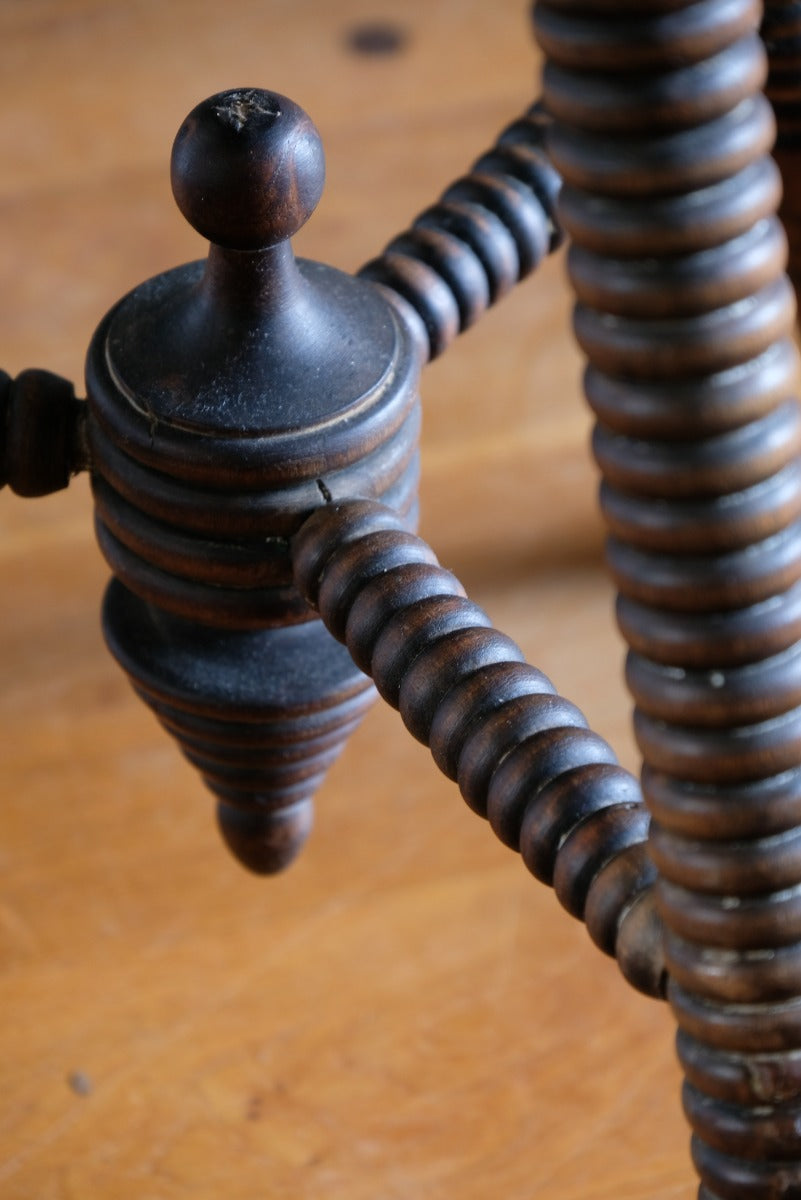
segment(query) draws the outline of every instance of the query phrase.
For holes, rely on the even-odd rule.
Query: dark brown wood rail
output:
[[[427,745],[442,772],[457,782],[467,805],[489,821],[499,840],[517,852],[534,876],[553,886],[561,903],[572,915],[584,920],[595,943],[616,958],[626,979],[648,995],[663,996],[666,988],[661,929],[650,892],[656,874],[645,850],[648,822],[637,781],[620,767],[610,745],[590,730],[580,709],[559,695],[548,678],[526,662],[517,644],[493,628],[486,613],[468,599],[457,579],[440,566],[430,546],[407,531],[395,513],[373,501],[355,501],[319,509],[293,538],[293,565],[299,589],[389,704],[398,709],[410,734]]]

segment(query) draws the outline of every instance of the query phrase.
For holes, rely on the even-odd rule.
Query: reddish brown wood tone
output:
[[[477,160],[468,175],[449,186],[437,203],[419,215],[408,230],[392,240],[382,255],[361,268],[360,275],[391,288],[412,310],[405,309],[413,323],[423,322],[419,339],[426,360],[437,357],[487,309],[533,271],[545,255],[560,246],[563,237],[553,214],[561,182],[543,150],[549,120],[538,103],[503,131],[494,146]]]
[[[292,585],[286,539],[323,495],[348,495],[368,486],[413,521],[416,504],[418,411],[417,352],[391,307],[371,286],[318,264],[295,261],[289,241],[311,214],[322,192],[324,167],[319,135],[305,113],[286,97],[250,88],[213,96],[190,113],[176,137],[172,159],[173,191],[183,213],[212,244],[208,260],[166,273],[136,289],[107,316],[96,335],[88,357],[89,433],[98,540],[116,578],[106,597],[103,622],[108,643],[134,683],[218,797],[218,820],[227,843],[244,863],[260,873],[278,870],[294,858],[311,826],[313,793],[372,698],[368,683],[300,600]]]
[[[549,150],[564,180],[561,214],[572,243],[567,264],[576,295],[575,332],[588,360],[585,391],[598,419],[593,447],[603,474],[601,504],[609,527],[608,562],[619,591],[619,622],[631,646],[627,670],[644,764],[643,787],[654,818],[649,849],[659,872],[656,893],[686,1081],[684,1100],[704,1196],[730,1200],[795,1194],[801,1185],[797,1017],[801,1000],[801,926],[797,917],[801,862],[794,853],[801,819],[799,633],[796,610],[801,582],[801,473],[798,460],[801,430],[792,343],[793,296],[785,275],[785,237],[775,215],[780,181],[770,157],[774,117],[761,92],[768,65],[758,30],[762,7],[751,0],[643,5],[623,24],[619,4],[546,1],[535,6],[535,28],[547,57],[543,99],[554,119]],[[769,32],[787,34],[785,18],[798,5],[772,5],[765,18]]]
[[[516,644],[493,628],[486,614],[466,598],[459,581],[441,567],[427,544],[406,532],[395,513],[373,502],[356,501],[319,509],[293,538],[293,558],[298,585],[335,637],[344,642],[356,662],[373,677],[380,695],[399,711],[410,734],[429,746],[440,770],[456,781],[469,807],[488,820],[499,840],[520,853],[527,867],[540,880],[553,886],[564,908],[586,923],[596,945],[618,959],[623,973],[635,987],[649,995],[662,996],[665,983],[661,928],[652,907],[653,868],[644,850],[648,821],[636,779],[620,768],[611,747],[589,730],[582,712],[558,694],[549,679],[527,664]]]

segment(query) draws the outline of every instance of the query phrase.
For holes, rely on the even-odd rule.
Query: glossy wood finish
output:
[[[218,93],[197,105],[183,122],[172,147],[171,176],[174,198],[189,223],[211,243],[207,260],[159,274],[122,299],[100,324],[88,352],[86,405],[77,405],[67,384],[42,372],[28,372],[6,385],[1,474],[19,495],[37,495],[62,488],[82,465],[91,470],[98,541],[115,577],[104,602],[104,629],[110,650],[218,798],[218,820],[225,840],[243,864],[260,873],[275,873],[294,859],[312,827],[312,796],[372,698],[368,682],[329,637],[292,585],[287,540],[322,499],[378,496],[414,526],[417,514],[418,369],[532,270],[561,240],[552,215],[560,180],[542,153],[545,119],[535,108],[508,127],[486,155],[378,259],[353,277],[294,257],[290,242],[313,213],[323,191],[324,157],[319,135],[307,114],[288,97],[261,89],[241,88]]]
[[[796,914],[801,864],[793,851],[799,834],[799,741],[798,626],[791,616],[801,579],[798,367],[790,340],[796,304],[783,272],[787,246],[775,216],[777,172],[767,157],[773,137],[773,114],[760,93],[768,62],[757,33],[762,7],[747,0],[643,6],[633,22],[622,22],[616,5],[588,0],[577,17],[566,0],[546,0],[535,6],[535,26],[547,59],[543,97],[555,119],[549,148],[564,179],[562,217],[572,241],[567,264],[577,300],[573,328],[588,359],[585,393],[598,418],[593,445],[603,476],[601,503],[610,533],[606,556],[619,593],[619,623],[631,646],[626,675],[635,701],[635,729],[644,760],[643,789],[654,818],[649,848],[658,870],[656,901],[664,924],[668,992],[680,1025],[680,1054],[687,1076],[683,1097],[704,1197],[743,1200],[795,1194],[801,1184],[797,1118],[800,1102],[794,1017],[801,1003],[801,929]],[[773,5],[764,18],[775,36],[783,13],[798,6]]]
[[[115,577],[104,604],[104,630],[111,650],[218,799],[217,819],[227,844],[244,864],[258,873],[274,873],[294,859],[312,827],[312,795],[372,700],[369,683],[313,617],[292,586],[286,539],[322,497],[371,490],[414,522],[417,510],[419,405],[417,391],[419,353],[390,304],[370,285],[316,263],[296,261],[290,242],[312,214],[323,192],[324,158],[319,134],[306,113],[285,95],[244,87],[216,94],[195,107],[181,125],[173,145],[171,175],[174,196],[184,216],[211,244],[207,261],[173,269],[142,284],[110,311],[94,336],[87,360],[87,424],[98,541]]]
[[[502,132],[493,147],[477,159],[469,173],[449,186],[437,202],[418,216],[408,230],[392,239],[382,255],[360,268],[359,275],[388,287],[408,304],[425,329],[419,340],[426,361],[441,355],[459,333],[471,327],[487,309],[533,272],[546,255],[559,247],[563,237],[553,214],[561,183],[543,148],[549,118],[536,103]]]

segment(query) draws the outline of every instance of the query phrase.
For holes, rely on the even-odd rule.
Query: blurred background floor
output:
[[[311,843],[287,875],[267,881],[249,877],[221,849],[208,796],[103,649],[97,614],[107,572],[92,539],[90,491],[82,477],[65,493],[35,502],[0,495],[0,866],[0,1195],[6,1200],[376,1200],[618,1200],[691,1196],[693,1188],[667,1009],[632,993],[579,927],[470,811],[388,709],[375,707],[322,788]],[[319,124],[328,155],[328,183],[319,210],[295,242],[298,253],[355,270],[469,165],[536,93],[537,62],[523,3],[491,5],[473,0],[231,0],[8,0],[0,6],[0,218],[0,365],[11,374],[35,364],[80,380],[85,346],[104,312],[139,280],[206,251],[175,209],[167,183],[170,143],[183,117],[202,97],[228,86],[264,86],[292,95]],[[423,532],[480,603],[636,769],[602,543],[561,258],[557,256],[424,375]],[[353,30],[379,23],[400,32],[398,53],[367,55],[352,49]]]

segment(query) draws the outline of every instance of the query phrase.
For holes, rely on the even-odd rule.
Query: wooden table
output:
[[[689,1197],[693,1190],[668,1010],[632,993],[584,933],[466,806],[388,709],[374,709],[321,790],[313,839],[295,868],[273,881],[248,877],[220,847],[208,796],[104,651],[96,615],[107,572],[93,541],[89,489],[81,478],[66,493],[35,502],[0,496],[0,755],[2,759],[0,1194],[5,1200],[280,1200],[590,1200]],[[235,0],[11,0],[0,7],[2,279],[0,283],[0,364],[12,374],[34,364],[80,379],[84,347],[105,309],[142,278],[205,251],[172,204],[166,171],[171,141],[184,113],[221,87],[258,84],[293,95],[318,122],[328,151],[328,188],[315,218],[296,241],[299,253],[354,270],[468,165],[535,94],[536,61],[522,3],[500,7],[472,0],[339,0]],[[425,374],[423,532],[475,597],[635,767],[610,590],[602,568],[602,539],[561,259],[553,261]],[[349,50],[347,32],[365,21],[392,22],[408,35],[401,53],[368,57]]]

